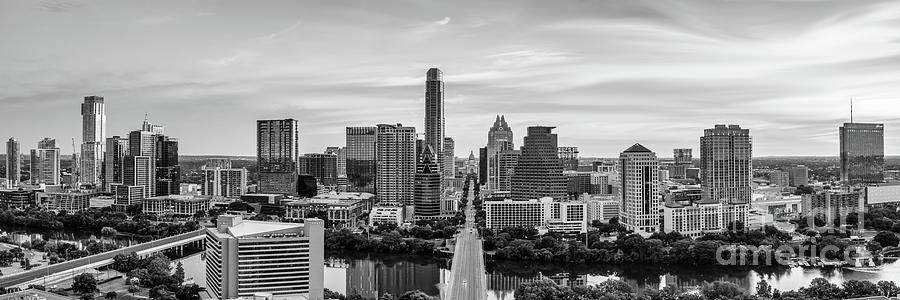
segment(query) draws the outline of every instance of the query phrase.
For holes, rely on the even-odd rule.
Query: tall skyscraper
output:
[[[45,138],[38,143],[38,148],[31,150],[30,172],[32,184],[60,185],[60,150],[56,145],[54,139]]]
[[[106,139],[106,150],[104,162],[103,190],[106,192],[113,192],[112,185],[115,184],[124,184],[124,162],[129,150],[129,139],[118,136],[114,136]]]
[[[511,180],[511,196],[513,200],[525,200],[538,199],[544,197],[551,197],[558,201],[567,200],[567,188],[568,182],[563,174],[563,170],[558,155],[557,135],[551,132],[556,127],[538,126],[533,126],[528,128],[517,164]]]
[[[296,185],[299,166],[299,122],[294,119],[283,119],[279,120],[257,120],[257,153],[259,173],[259,191],[266,193],[296,194]]]
[[[655,153],[640,144],[635,144],[620,154],[619,163],[620,188],[619,189],[621,201],[620,214],[620,223],[630,230],[648,232],[656,232],[659,228],[659,210],[661,202],[661,196],[659,192],[659,182],[658,178],[659,162]]]
[[[377,129],[376,154],[376,193],[378,201],[385,204],[410,205],[414,204],[414,179],[416,171],[416,143],[417,137],[415,127],[406,127],[401,124],[392,125],[386,124],[378,124]]]
[[[700,138],[701,184],[704,199],[725,204],[749,204],[751,197],[752,163],[752,140],[748,129],[743,129],[738,125],[715,125],[714,128],[704,130],[704,136]]]
[[[180,179],[181,171],[179,162],[178,139],[170,137],[160,134],[156,134],[156,153],[155,157],[156,173],[156,191],[155,196],[174,195],[180,194]]]
[[[416,218],[436,218],[440,216],[441,212],[440,206],[441,194],[441,175],[438,171],[436,159],[437,155],[427,143],[419,152],[414,182],[414,214]]]
[[[443,155],[444,157],[443,162],[443,166],[442,170],[443,174],[441,177],[445,179],[450,179],[455,177],[454,163],[455,159],[455,143],[452,137],[444,137],[443,148]]]
[[[337,179],[337,155],[332,154],[314,153],[307,153],[300,157],[300,174],[311,175],[316,178],[317,182],[325,186],[335,186]]]
[[[152,197],[156,196],[156,187],[157,179],[156,175],[157,151],[157,136],[151,132],[140,130],[129,132],[128,143],[128,155],[126,156],[123,170],[124,184],[128,186],[140,186],[143,190],[144,197]]]
[[[348,183],[348,191],[355,192],[366,192],[375,193],[376,165],[376,127],[346,127],[346,142],[344,150],[346,159],[346,172]]]
[[[684,148],[680,149],[673,149],[674,164],[670,167],[670,177],[677,179],[686,179],[686,169],[693,167],[692,154],[692,149],[688,148]]]
[[[152,197],[155,192],[155,177],[154,158],[151,156],[141,156],[127,155],[123,161],[123,175],[124,181],[122,185],[115,184],[111,184],[111,188],[119,194],[128,194],[127,198],[120,198],[128,201],[124,203],[116,201],[117,203],[125,205],[133,204],[130,200]],[[130,196],[135,193],[139,193],[139,196],[135,197]]]
[[[86,96],[81,106],[81,112],[83,124],[83,143],[81,148],[80,175],[80,179],[81,183],[101,186],[102,159],[103,161],[105,150],[106,122],[105,105],[104,98],[99,96]]]
[[[444,154],[443,147],[445,132],[444,88],[442,72],[436,68],[432,68],[427,71],[425,86],[425,140],[426,144],[430,145],[437,156],[437,161],[439,173],[444,174],[443,169]]]
[[[499,169],[497,155],[500,151],[509,150],[514,150],[513,137],[513,132],[505,120],[505,116],[497,116],[494,123],[488,132],[488,139],[486,147],[486,165],[484,178],[488,189],[497,189],[499,186]]]
[[[340,147],[327,147],[324,153],[327,154],[335,155],[337,159],[336,165],[337,167],[337,177],[346,177],[346,156],[344,150],[344,148]]]
[[[840,153],[841,181],[850,184],[873,183],[879,183],[884,181],[884,124],[860,123],[845,123],[839,128],[840,140]]]
[[[21,166],[20,153],[20,146],[19,141],[12,137],[6,142],[6,177],[10,182],[12,186],[18,185],[20,181]]]

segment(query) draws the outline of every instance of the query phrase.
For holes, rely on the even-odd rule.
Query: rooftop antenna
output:
[[[850,101],[850,123],[853,123],[853,99],[851,96]]]

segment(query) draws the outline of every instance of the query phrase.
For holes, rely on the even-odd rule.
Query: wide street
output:
[[[482,246],[482,242],[479,238],[475,223],[475,211],[472,204],[474,195],[473,188],[474,187],[470,186],[468,195],[469,203],[466,208],[466,220],[465,227],[458,233],[451,268],[451,273],[449,282],[447,286],[447,299],[485,300],[487,295],[484,259],[484,254]]]

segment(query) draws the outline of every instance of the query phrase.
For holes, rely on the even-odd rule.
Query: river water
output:
[[[699,287],[703,282],[722,281],[732,282],[752,292],[759,281],[764,280],[779,290],[796,290],[809,284],[815,278],[822,277],[838,285],[847,280],[866,280],[876,282],[880,280],[900,281],[900,262],[886,262],[879,273],[858,272],[845,269],[781,268],[754,270],[731,267],[642,265],[605,265],[509,262],[487,262],[487,273],[488,299],[496,300],[513,299],[515,289],[522,283],[544,279],[548,279],[564,285],[594,285],[609,279],[621,279],[637,289],[658,288],[664,285],[676,285],[687,289]],[[359,294],[368,299],[375,299],[379,294],[390,293],[396,295],[412,290],[419,290],[434,296],[439,295],[439,286],[449,275],[447,260],[420,256],[405,255],[341,254],[331,254],[326,258],[325,279],[325,288],[345,294]],[[192,278],[199,284],[204,284],[205,265],[200,254],[190,256],[182,260],[188,278]]]

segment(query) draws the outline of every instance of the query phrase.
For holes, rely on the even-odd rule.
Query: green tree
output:
[[[199,300],[200,296],[201,288],[196,284],[186,284],[178,287],[176,291],[175,290],[175,295],[176,299],[181,300]]]
[[[173,276],[176,280],[180,283],[184,282],[185,276],[185,271],[183,267],[182,262],[178,262],[175,270]]]
[[[824,300],[831,299],[841,299],[843,292],[840,287],[827,281],[826,279],[822,278],[815,278],[810,284],[809,288],[801,288],[800,292],[811,298],[816,299],[820,299]]]
[[[881,295],[887,297],[895,297],[900,296],[900,288],[894,282],[890,281],[878,281],[877,286]]]
[[[843,283],[843,287],[844,297],[849,298],[858,298],[862,297],[875,296],[880,294],[878,287],[874,283],[867,281],[850,280]]]
[[[886,231],[879,232],[874,238],[874,241],[878,242],[882,247],[897,247],[900,243],[900,239],[894,233]]]
[[[426,294],[425,293],[418,290],[414,290],[416,291],[408,291],[402,294],[398,299],[399,300],[435,300],[437,299],[433,297]]]
[[[105,298],[108,299],[116,299],[118,296],[117,292],[113,291],[112,291],[105,293]]]
[[[761,280],[761,281],[757,283],[756,290],[756,294],[758,297],[765,298],[771,298],[773,297],[772,288],[768,283],[766,280]]]
[[[735,284],[728,282],[720,281],[716,281],[716,282],[704,284],[701,290],[701,294],[707,299],[739,299],[745,295],[746,291],[741,288]]]
[[[94,276],[88,273],[84,273],[79,275],[75,276],[71,289],[77,293],[81,294],[85,294],[94,293],[97,289],[97,281]]]

